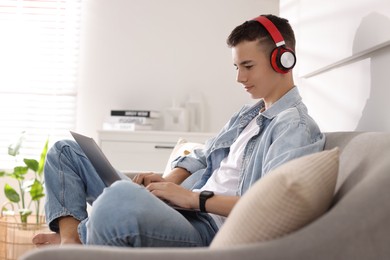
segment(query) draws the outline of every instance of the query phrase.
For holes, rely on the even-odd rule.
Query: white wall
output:
[[[390,131],[390,117],[386,114],[390,109],[390,103],[387,99],[390,95],[390,84],[388,78],[390,59],[390,4],[388,0],[326,0],[280,0],[280,15],[289,19],[296,32],[298,61],[294,74],[305,102],[309,108],[310,113],[317,121],[323,131],[350,131],[354,130],[369,131]]]
[[[84,18],[82,34],[82,56],[78,103],[78,130],[94,137],[111,109],[151,109],[162,110],[170,106],[173,98],[183,103],[191,94],[203,96],[206,110],[205,123],[205,131],[213,132],[219,130],[233,113],[245,103],[253,102],[235,80],[235,72],[232,62],[230,49],[226,47],[226,38],[234,27],[251,18],[263,13],[278,13],[280,1],[270,0],[259,1],[255,0],[199,0],[193,1],[171,0],[86,0],[83,9]]]

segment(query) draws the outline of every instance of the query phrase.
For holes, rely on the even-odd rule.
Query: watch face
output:
[[[214,194],[214,192],[205,190],[206,191],[202,191],[201,194],[202,197],[207,198],[212,197]]]

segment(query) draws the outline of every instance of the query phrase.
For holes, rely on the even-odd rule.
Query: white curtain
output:
[[[0,0],[0,169],[5,169],[14,165],[13,158],[7,155],[9,146],[24,130],[26,134],[26,140],[21,151],[24,157],[38,158],[40,152],[48,136],[51,142],[67,136],[69,129],[74,129],[75,121],[79,56],[81,13],[81,0]]]

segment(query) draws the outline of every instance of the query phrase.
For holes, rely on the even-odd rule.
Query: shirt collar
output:
[[[255,116],[260,115],[268,119],[272,119],[280,113],[285,110],[294,106],[301,101],[301,97],[299,93],[298,88],[295,86],[291,89],[271,106],[263,112],[259,112],[266,106],[264,100],[262,99],[255,104],[247,110],[241,115],[240,126],[241,131]]]
[[[301,97],[299,93],[298,88],[295,86],[291,89],[284,95],[267,109],[263,112],[261,114],[265,117],[269,119],[273,118],[283,111],[289,108],[294,107],[297,103],[301,102]]]

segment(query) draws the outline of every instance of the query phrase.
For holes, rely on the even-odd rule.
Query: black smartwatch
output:
[[[201,212],[207,212],[205,206],[207,199],[208,199],[214,196],[214,192],[205,190],[206,191],[202,191],[199,196],[199,207]]]

